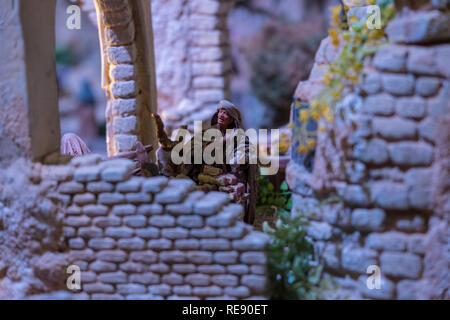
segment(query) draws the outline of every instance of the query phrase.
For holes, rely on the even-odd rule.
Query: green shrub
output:
[[[287,214],[289,213],[292,207],[292,203],[291,194],[285,181],[282,184],[280,188],[280,192],[276,192],[273,184],[269,180],[268,176],[258,175],[258,198],[256,206],[256,214],[262,216],[266,215],[270,216],[274,214],[278,215]]]
[[[267,259],[268,283],[266,287],[266,294],[272,299],[317,299],[320,291],[322,266],[314,264],[314,248],[312,243],[306,239],[306,229],[307,221],[304,216],[298,215],[294,217],[289,214],[281,214],[274,229],[270,228],[266,222],[262,228],[272,239],[272,243],[266,249]]]

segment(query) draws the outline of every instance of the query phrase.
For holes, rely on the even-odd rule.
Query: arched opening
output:
[[[58,83],[58,98],[61,128],[61,136],[68,133],[75,133],[84,141],[92,152],[106,156],[106,120],[105,111],[107,99],[101,85],[101,69],[102,69],[100,48],[97,28],[86,10],[81,10],[79,6],[74,7],[73,2],[68,0],[56,0],[55,26],[56,44],[55,48]],[[81,22],[77,26],[76,22]]]
[[[2,81],[1,92],[1,101],[5,109],[0,119],[2,138],[1,145],[8,145],[1,158],[25,157],[46,162],[59,162],[61,134],[59,116],[55,44],[55,18],[56,0],[36,1],[14,0],[3,6],[1,13],[9,27],[0,29],[5,48],[0,53],[6,63],[2,71],[11,76]],[[106,93],[106,129],[107,135],[106,142],[108,155],[114,155],[120,152],[133,150],[136,146],[136,141],[141,141],[144,145],[153,144],[155,140],[155,132],[150,114],[156,111],[156,94],[150,5],[148,1],[114,1],[92,0],[91,5],[98,13],[99,33],[95,41],[92,33],[92,42],[100,43],[102,79],[102,86]],[[134,71],[130,79],[122,73],[124,67],[131,67]],[[74,88],[80,91],[78,82],[69,82]],[[66,28],[64,18],[57,28]],[[87,74],[98,71],[86,70]],[[131,106],[132,110],[121,112]],[[150,151],[150,156],[154,159],[154,154]],[[130,119],[134,126],[129,126]],[[86,21],[85,28],[90,27]]]
[[[67,31],[62,31],[64,42],[79,42],[80,46],[75,46],[80,55],[84,54],[74,69],[72,80],[67,87],[73,91],[67,95],[72,97],[70,111],[78,116],[78,126],[75,126],[80,135],[84,136],[88,145],[93,147],[92,151],[110,156],[120,153],[134,150],[138,140],[145,145],[154,144],[154,129],[150,114],[156,110],[156,94],[154,70],[153,43],[149,1],[105,1],[101,0],[79,1],[66,1],[60,0],[62,16],[69,20],[68,14],[79,14],[81,5],[84,13],[82,21],[85,25],[78,30],[70,30],[71,35],[67,35]],[[64,12],[64,7],[72,7],[78,10]],[[61,77],[71,78],[62,72]],[[65,21],[59,21],[59,24],[65,26]],[[67,132],[70,128],[70,119],[68,125]],[[62,86],[66,83],[61,79]],[[60,107],[64,111],[64,104]],[[75,6],[70,3],[75,2]]]

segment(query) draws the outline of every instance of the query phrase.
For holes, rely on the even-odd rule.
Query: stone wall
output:
[[[434,2],[424,7],[428,11],[400,11],[398,17],[389,24],[386,30],[391,43],[379,50],[374,57],[365,62],[363,81],[360,88],[344,99],[342,105],[352,105],[357,111],[353,116],[355,127],[337,121],[332,126],[338,146],[332,144],[329,134],[319,135],[313,171],[309,172],[300,164],[291,162],[287,171],[287,179],[294,192],[294,213],[305,212],[310,208],[308,234],[313,240],[328,274],[332,275],[341,288],[340,297],[380,299],[449,299],[450,270],[448,262],[450,258],[448,217],[450,213],[448,152],[449,144],[448,126],[450,114],[450,71],[448,61],[450,50],[448,29],[449,15],[445,8],[440,11]],[[300,101],[310,101],[321,90],[321,72],[335,59],[339,49],[333,46],[327,37],[316,55],[316,64],[309,81],[299,84],[296,95]],[[373,273],[366,270],[369,265],[379,266],[381,273],[381,290],[369,289],[366,284],[367,276]],[[320,201],[336,194],[341,202],[319,206]]]
[[[64,202],[53,197],[55,184],[49,179],[45,178],[41,179],[40,172],[42,165],[38,163],[34,163],[27,159],[21,158],[7,164],[3,161],[0,167],[0,246],[1,250],[0,261],[0,299],[18,299],[41,292],[57,290],[65,283],[66,274],[65,270],[70,263],[65,254],[58,252],[61,244],[63,231],[63,214]]]
[[[2,40],[2,49],[0,53],[1,64],[0,69],[2,76],[0,80],[0,147],[2,151],[0,155],[0,161],[9,161],[18,157],[26,157],[39,160],[52,153],[59,150],[59,122],[57,100],[55,54],[54,50],[55,44],[54,22],[55,0],[51,0],[40,3],[25,1],[10,1],[2,5],[0,9],[0,36]]]
[[[260,232],[252,231],[252,227],[237,219],[242,212],[242,205],[230,204],[227,194],[218,192],[204,193],[196,190],[192,180],[177,179],[169,180],[164,177],[147,178],[130,176],[135,164],[128,160],[116,160],[101,162],[98,155],[89,155],[81,158],[75,158],[70,165],[62,166],[47,166],[43,168],[41,175],[58,182],[56,196],[67,205],[63,222],[65,241],[68,248],[67,256],[82,269],[81,277],[83,298],[100,299],[175,299],[222,298],[227,299],[260,297],[265,284],[265,257],[264,248],[268,242],[268,237]]]
[[[154,22],[156,62],[158,93],[158,109],[166,123],[169,131],[182,125],[192,125],[192,121],[201,121],[208,120],[215,111],[218,100],[230,98],[231,55],[227,22],[228,14],[234,4],[234,0],[194,0],[190,1],[173,0],[169,1],[152,1],[152,9]]]

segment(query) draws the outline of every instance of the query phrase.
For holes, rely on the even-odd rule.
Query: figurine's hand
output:
[[[162,121],[160,116],[156,113],[152,113],[151,116],[156,121],[157,125],[161,125],[160,124],[164,127],[164,125]]]
[[[166,132],[164,130],[164,124],[161,118],[158,114],[154,113],[150,114],[154,120],[155,118],[156,125],[157,135],[159,142],[164,149],[169,151],[175,146],[174,142],[170,140],[167,136]]]

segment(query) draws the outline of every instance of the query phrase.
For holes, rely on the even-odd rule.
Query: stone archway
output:
[[[0,29],[0,33],[5,41],[0,56],[6,63],[2,64],[1,71],[5,75],[0,82],[0,101],[2,110],[0,118],[1,137],[0,146],[5,150],[0,159],[23,157],[39,160],[59,153],[60,132],[55,59],[55,27],[54,23],[56,0],[34,1],[15,0],[1,7],[0,18],[6,27]],[[156,144],[155,133],[150,113],[156,111],[156,92],[153,43],[150,6],[148,1],[110,0],[95,0],[97,12],[103,69],[103,86],[108,97],[107,110],[107,142],[108,156],[133,149],[137,140],[145,144]]]
[[[157,90],[158,110],[165,122],[166,128],[169,132],[183,125],[191,125],[194,120],[207,121],[215,111],[217,103],[222,99],[231,99],[230,84],[231,58],[227,17],[234,4],[235,0],[194,0],[190,1],[176,0],[165,1],[157,0],[151,2],[151,18],[153,22],[149,25],[150,29],[142,29],[146,34],[150,30],[155,43],[154,47],[155,71],[158,86]],[[98,25],[98,20],[96,16],[95,0],[81,1],[71,0],[81,4],[83,9],[89,16],[94,23]],[[120,29],[125,43],[127,37],[133,37],[134,28],[125,20]]]
[[[107,147],[108,155],[113,155],[119,152],[128,151],[133,149],[137,140],[145,144],[152,144],[156,143],[154,127],[150,115],[157,110],[156,103],[156,92],[155,69],[153,45],[153,37],[150,6],[148,1],[110,0],[95,0],[102,58],[102,85],[106,92],[108,100],[106,112],[107,128]]]

